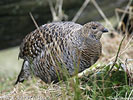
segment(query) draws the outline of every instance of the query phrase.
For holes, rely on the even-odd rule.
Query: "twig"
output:
[[[131,6],[132,0],[129,0],[129,3],[128,3],[124,13],[123,14],[119,22],[120,22],[118,25],[117,29],[118,29],[121,22],[123,20],[125,16],[127,11],[128,11],[130,4]]]
[[[40,29],[35,20],[31,13],[29,13],[36,27],[39,32],[39,33],[43,40],[46,48],[49,46],[47,45],[51,45],[50,44],[46,44],[46,40],[44,39],[43,34],[40,30]],[[49,48],[48,48],[47,52],[49,53],[50,57],[54,67],[55,67],[55,69],[58,75],[58,67],[56,66],[56,62],[55,62],[53,57],[54,57],[51,53]],[[57,56],[59,57],[62,62],[63,63],[64,63],[59,54],[56,52]],[[62,51],[58,48],[58,49],[60,52]]]
[[[47,0],[49,4],[52,15],[53,21],[57,20],[57,17],[56,12],[54,8],[51,0]]]
[[[124,40],[126,35],[124,35],[124,36],[120,43],[117,53],[116,57],[112,65],[112,66],[107,75],[109,75],[109,74],[112,70],[114,66],[115,65],[119,55],[122,43],[123,43],[123,39]]]
[[[128,42],[124,49],[126,49],[130,43],[133,38],[133,35]]]
[[[121,10],[123,9],[116,8],[115,11],[116,16],[118,24],[120,19],[118,12],[119,13],[120,12],[121,13],[125,13],[131,15],[133,15],[133,13],[129,11]]]
[[[66,14],[64,14],[62,10],[63,0],[56,0],[56,4],[54,8],[52,0],[47,0],[49,4],[52,15],[53,21],[56,22],[54,21],[59,21],[63,20],[63,17],[66,21],[67,19],[68,18]]]
[[[118,8],[117,9],[116,7],[115,12],[117,23],[119,23],[120,18],[117,10]]]
[[[129,100],[133,97],[131,97],[133,93],[133,89],[132,89],[129,95],[127,100]]]
[[[126,52],[126,50],[132,47],[132,45],[129,46],[121,52],[120,51],[120,55],[121,55]]]
[[[133,62],[133,59],[126,59],[125,62],[126,63],[122,65],[124,65],[123,68],[127,75],[128,75],[129,79],[129,85],[131,85],[132,87],[133,83],[133,71],[132,64],[129,68],[128,64],[129,62]],[[127,85],[127,80],[126,83]]]
[[[48,45],[46,45],[46,41],[43,37],[43,34],[40,30],[40,29],[35,20],[31,13],[29,13],[36,27],[39,32],[39,33],[43,40],[46,48]],[[53,56],[52,56],[50,51],[49,50],[49,48],[47,52],[49,52],[50,56],[53,63],[53,65],[57,71],[57,69],[56,65],[53,59]]]
[[[92,2],[100,14],[106,22],[111,28],[111,30],[115,30],[111,23],[110,22],[105,15],[102,10],[96,2],[95,0],[92,0]]]
[[[79,17],[88,4],[90,1],[91,0],[85,0],[85,1],[82,5],[81,7],[72,20],[74,22],[76,22]]]
[[[43,37],[43,33],[41,32],[39,27],[31,13],[30,11],[29,15],[30,13],[30,16],[32,19],[36,27],[39,32],[39,33],[43,40],[46,45],[46,42]]]
[[[118,8],[116,8],[116,12],[120,12],[133,15],[133,13],[128,11],[123,10]]]
[[[120,52],[119,56],[123,54],[126,50],[132,47],[132,45],[129,46],[129,45],[131,42],[133,38],[133,36],[132,36],[126,45],[124,49]],[[115,58],[115,56],[111,58],[108,60],[111,61]]]
[[[58,8],[58,13],[59,17],[61,17],[62,20],[63,15],[62,11],[63,12],[62,10],[63,0],[59,0],[59,1],[58,5],[59,3]]]

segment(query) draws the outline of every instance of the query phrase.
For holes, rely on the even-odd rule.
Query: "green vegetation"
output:
[[[101,40],[103,47],[103,52],[101,57],[97,63],[89,68],[86,72],[88,73],[81,73],[70,78],[67,74],[66,70],[64,70],[65,80],[55,84],[51,83],[52,84],[46,84],[39,79],[34,77],[28,81],[24,81],[24,83],[17,84],[16,87],[14,84],[16,80],[22,64],[22,60],[18,60],[18,54],[19,50],[18,47],[0,51],[0,100],[8,100],[13,99],[18,100],[29,99],[40,100],[44,99],[49,100],[115,100],[125,100],[125,99],[129,100],[133,100],[133,68],[133,62],[128,64],[127,59],[129,59],[133,58],[133,37],[129,37],[128,39],[124,39],[123,44],[121,41],[123,35],[121,35],[116,32],[113,34],[115,38],[110,38],[109,36],[105,35],[103,36]],[[84,22],[85,19],[89,19],[91,13],[86,10],[87,14],[84,14],[82,14],[81,19],[77,20],[80,22]],[[114,24],[111,26],[115,26],[118,24],[114,15],[113,17],[109,19],[109,21]],[[121,42],[122,44],[121,50],[117,51],[120,43]],[[116,58],[116,62],[113,62],[115,57],[118,53],[118,58]],[[111,7],[107,8],[105,6],[105,10],[111,9]],[[92,13],[96,14],[96,8]],[[83,15],[87,15],[88,14],[89,14],[87,17],[83,17]],[[69,2],[66,0],[65,1],[69,3],[67,3],[70,7]],[[5,31],[1,32],[5,35]],[[107,23],[104,18],[104,21],[102,21]],[[25,3],[19,3],[23,5]],[[109,5],[113,6],[113,3]],[[27,9],[26,12],[30,12]],[[2,21],[5,23],[5,20]],[[16,19],[14,16],[12,17]],[[58,65],[60,66],[60,62]],[[91,7],[90,5],[88,8]],[[111,12],[114,11],[113,9]],[[27,21],[27,16],[26,19]],[[109,25],[108,28],[110,27]]]
[[[64,100],[62,99],[81,100],[101,100],[118,99],[122,98],[126,99],[133,98],[133,96],[132,92],[133,88],[130,84],[130,79],[125,72],[122,67],[122,61],[121,63],[120,61],[115,64],[113,69],[108,76],[108,71],[109,71],[112,64],[107,65],[103,65],[99,66],[99,64],[96,64],[90,68],[91,73],[88,73],[88,75],[83,75],[82,77],[78,78],[78,75],[77,75],[73,77],[66,80],[68,81],[60,81],[59,83],[55,84],[46,84],[40,80],[36,78],[35,79],[34,76],[32,80],[25,81],[23,84],[19,84],[15,86],[13,85],[14,81],[15,83],[16,77],[9,77],[7,78],[3,76],[0,76],[0,89],[1,93],[0,98],[2,97],[1,95],[5,94],[6,98],[12,98],[10,97],[17,98],[22,95],[25,98],[31,97],[34,98],[42,98],[55,100],[60,99]],[[94,70],[91,69],[96,69]]]

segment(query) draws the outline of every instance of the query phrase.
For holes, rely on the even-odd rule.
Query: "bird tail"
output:
[[[23,82],[24,80],[24,76],[23,78],[24,74],[24,70],[22,69],[24,69],[24,65],[25,61],[24,61],[20,72],[17,79],[15,83],[15,85],[19,83],[19,82]]]
[[[22,81],[23,83],[26,78],[27,80],[30,75],[30,71],[28,69],[27,61],[23,60],[25,61],[23,62],[21,70],[15,83],[15,85],[19,83],[20,81],[22,84]]]

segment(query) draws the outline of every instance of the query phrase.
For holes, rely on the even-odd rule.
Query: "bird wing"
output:
[[[63,41],[64,41],[66,35],[71,33],[77,29],[81,28],[81,25],[77,24],[73,22],[57,22],[53,23],[45,24],[40,27],[39,26],[39,30],[37,29],[34,31],[28,34],[24,39],[20,47],[20,50],[19,57],[24,59],[26,60],[28,58],[32,59],[36,58],[41,52],[43,48],[43,51],[45,47],[46,51],[45,49],[46,52],[47,48],[51,48],[58,49],[59,45],[63,45]]]

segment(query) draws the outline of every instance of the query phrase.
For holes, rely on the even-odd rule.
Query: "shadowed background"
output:
[[[31,19],[29,15],[29,12],[31,12],[39,26],[48,22],[52,22],[52,18],[50,8],[48,3],[47,0],[0,0],[0,48],[1,50],[4,49],[15,46],[19,45],[26,34],[32,31],[36,28]],[[124,8],[127,4],[128,0],[96,0],[96,1],[103,11],[108,18],[109,18],[115,15],[115,8]],[[98,12],[92,3],[90,2],[81,15],[77,21],[79,23],[83,24],[87,22],[92,20],[96,20],[97,21],[102,19]],[[63,3],[63,12],[68,16],[68,20],[71,21],[74,16],[81,6],[83,4],[84,0],[64,0]]]

